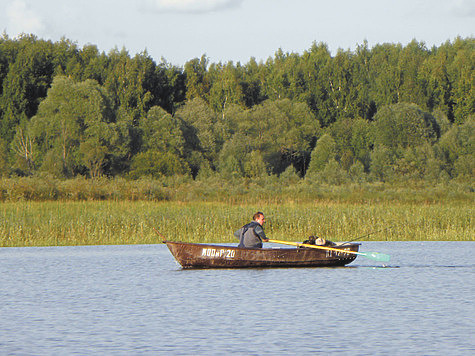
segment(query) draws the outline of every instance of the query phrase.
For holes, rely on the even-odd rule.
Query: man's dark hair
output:
[[[265,215],[261,212],[260,211],[256,212],[253,216],[253,220],[257,220],[259,217]]]

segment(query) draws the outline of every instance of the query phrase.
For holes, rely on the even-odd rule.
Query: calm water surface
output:
[[[247,355],[311,354],[387,355],[475,355],[475,309],[473,301],[475,294],[475,242],[364,242],[361,251],[375,251],[390,254],[392,258],[388,266],[360,257],[346,268],[215,270],[181,270],[164,245],[64,247],[40,248],[0,248],[0,355],[32,355],[105,354],[124,355],[147,354],[202,355],[233,353]]]

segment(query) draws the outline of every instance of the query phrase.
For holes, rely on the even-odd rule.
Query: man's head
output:
[[[263,213],[261,212],[256,212],[253,217],[253,220],[260,224],[262,227],[265,222],[266,221]]]

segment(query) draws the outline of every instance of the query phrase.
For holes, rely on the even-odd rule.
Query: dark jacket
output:
[[[247,248],[262,248],[263,245],[262,240],[267,238],[264,232],[263,228],[258,222],[252,221],[241,228],[234,233],[234,236],[240,240],[238,247]]]

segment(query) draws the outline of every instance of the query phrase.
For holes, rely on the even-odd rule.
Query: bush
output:
[[[364,171],[364,166],[360,161],[356,161],[349,169],[349,176],[352,182],[359,183],[366,181],[366,175]]]
[[[292,165],[291,165],[286,168],[286,169],[279,177],[279,181],[284,185],[289,185],[298,183],[300,180],[300,178],[295,169]]]

